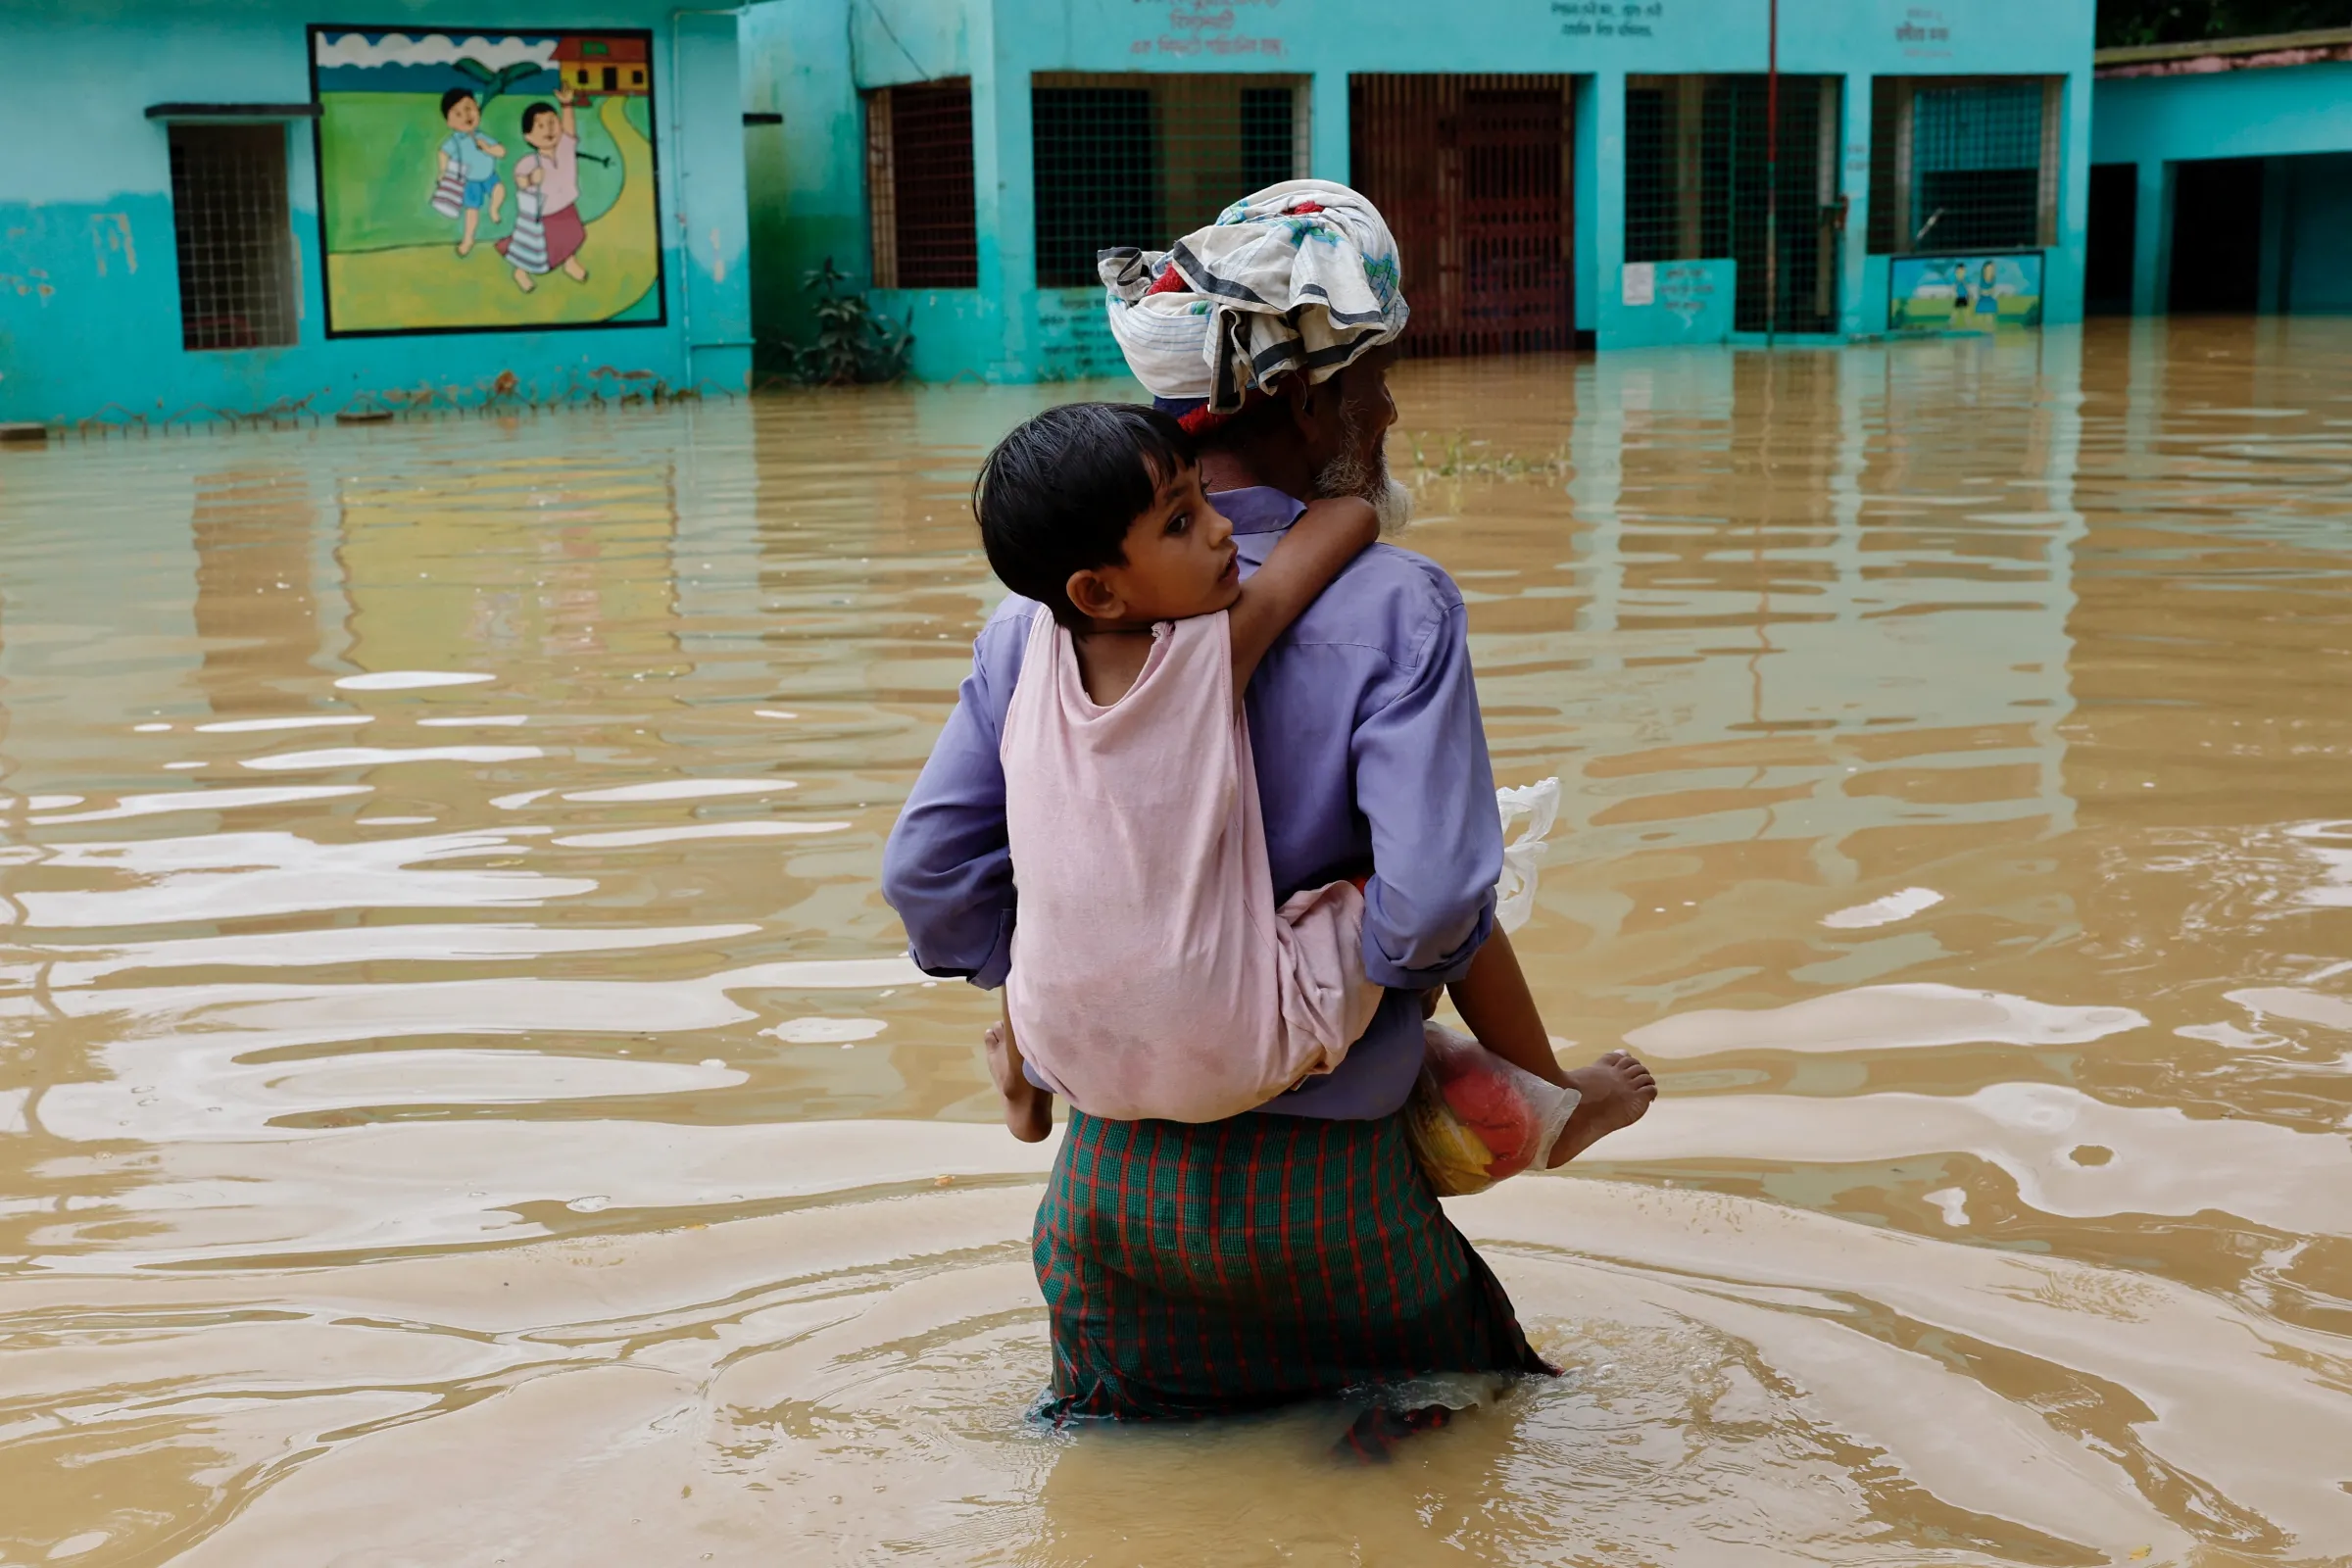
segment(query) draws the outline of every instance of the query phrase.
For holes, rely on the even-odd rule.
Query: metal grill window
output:
[[[1098,282],[1097,254],[1102,249],[1131,245],[1160,250],[1174,237],[1210,221],[1227,204],[1257,189],[1299,176],[1305,167],[1307,121],[1300,78],[1206,74],[1103,75],[1038,74],[1031,82],[1038,283],[1044,287],[1087,286]]]
[[[1568,78],[1554,75],[1361,74],[1350,77],[1351,182],[1379,207],[1398,244],[1402,287],[1413,308],[1403,346],[1415,354],[1482,354],[1561,349],[1575,345],[1571,259],[1573,240],[1571,94]]]
[[[866,96],[868,184],[874,284],[883,288],[969,288],[977,286],[977,246],[970,85],[968,77],[881,88]]]
[[[1300,159],[1298,144],[1298,92],[1290,87],[1264,88],[1244,88],[1241,94],[1241,151],[1245,193],[1298,177]]]
[[[297,341],[285,133],[279,125],[173,125],[168,131],[184,349],[222,350],[288,345]]]
[[[1871,251],[1881,254],[1980,252],[2033,249],[2052,243],[2056,227],[2060,81],[2041,77],[1974,78],[1882,77],[1873,81]]]
[[[1626,261],[1642,262],[1730,258],[1738,262],[1734,325],[1743,331],[1828,331],[1836,328],[1838,261],[1843,213],[1838,194],[1839,81],[1830,76],[1783,75],[1779,81],[1778,204],[1772,198],[1768,81],[1764,75],[1629,76],[1626,101]]]
[[[1626,260],[1633,262],[1684,260],[1723,254],[1707,250],[1702,227],[1707,207],[1704,177],[1709,100],[1705,76],[1637,76],[1628,78],[1626,93]],[[1719,94],[1713,106],[1719,122],[1724,103]]]

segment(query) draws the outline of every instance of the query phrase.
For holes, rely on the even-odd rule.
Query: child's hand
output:
[[[1026,1081],[1004,1024],[991,1024],[983,1035],[984,1055],[989,1072],[1003,1099],[1006,1126],[1017,1140],[1027,1143],[1041,1142],[1052,1135],[1053,1097]]]
[[[1347,496],[1317,500],[1306,507],[1299,519],[1301,523],[1311,522],[1316,528],[1333,530],[1334,539],[1353,541],[1355,549],[1367,548],[1379,538],[1379,514],[1369,502],[1359,497]]]
[[[559,105],[568,107],[575,101],[575,91],[568,83],[560,83],[555,93],[556,100]]]

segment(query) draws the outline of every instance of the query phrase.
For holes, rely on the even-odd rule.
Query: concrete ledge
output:
[[[147,106],[144,117],[151,121],[172,121],[238,122],[249,122],[319,119],[322,111],[316,103],[273,104],[270,103],[222,103],[166,102]]]

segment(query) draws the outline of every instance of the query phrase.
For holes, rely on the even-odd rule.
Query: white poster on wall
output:
[[[1622,270],[1622,303],[1627,307],[1648,307],[1655,303],[1655,265],[1651,263],[1624,264]]]

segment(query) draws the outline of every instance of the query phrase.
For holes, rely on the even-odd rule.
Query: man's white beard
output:
[[[1345,430],[1347,449],[1314,475],[1315,494],[1326,499],[1348,496],[1364,499],[1374,507],[1382,536],[1387,537],[1400,531],[1411,518],[1412,501],[1410,491],[1389,473],[1384,447],[1376,448],[1370,462],[1359,457],[1352,430]]]

